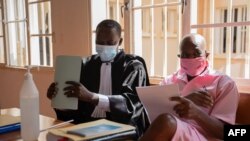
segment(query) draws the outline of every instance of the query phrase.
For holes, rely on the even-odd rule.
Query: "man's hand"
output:
[[[204,91],[197,91],[199,92],[192,93],[184,97],[190,100],[197,105],[203,107],[208,108],[213,106],[213,97],[206,92]]]
[[[95,105],[97,105],[99,100],[98,94],[97,96],[95,93],[91,92],[84,86],[81,83],[73,81],[68,81],[65,83],[70,85],[69,86],[64,88],[65,94],[68,97],[77,97],[79,100],[91,103]]]
[[[171,97],[170,99],[171,101],[175,101],[179,103],[174,106],[174,110],[181,118],[194,119],[198,118],[201,112],[202,112],[200,108],[190,100],[186,98],[182,97],[177,96],[179,97]]]
[[[50,100],[55,97],[58,91],[57,83],[56,82],[52,82],[54,83],[51,83],[47,91],[47,96]]]

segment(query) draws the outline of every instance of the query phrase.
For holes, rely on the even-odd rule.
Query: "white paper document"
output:
[[[78,82],[80,81],[81,69],[82,62],[82,58],[78,56],[57,56],[56,60],[55,71],[55,76],[54,81],[58,83],[58,92],[56,96],[52,100],[52,106],[53,108],[62,109],[74,109],[74,110],[78,108],[78,98],[70,98],[64,95],[64,91],[63,89],[70,85],[65,84],[66,81],[74,81]]]
[[[137,92],[140,99],[147,111],[151,122],[158,116],[163,113],[170,113],[175,115],[173,108],[177,103],[176,101],[170,101],[169,98],[174,96],[178,96],[180,95],[179,90],[179,88],[177,84],[171,84],[169,85],[156,86],[140,87],[136,87]]]

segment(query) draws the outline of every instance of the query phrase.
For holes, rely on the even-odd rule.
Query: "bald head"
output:
[[[181,54],[180,57],[183,58],[193,58],[200,57],[202,56],[207,57],[208,54],[206,54],[206,45],[204,37],[198,34],[189,34],[185,36],[184,36],[182,40],[181,41],[180,46],[180,50]]]

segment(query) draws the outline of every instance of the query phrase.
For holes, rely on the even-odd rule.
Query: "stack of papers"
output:
[[[135,127],[128,125],[118,123],[114,122],[105,119],[101,119],[96,121],[85,123],[80,124],[73,126],[64,128],[54,129],[50,130],[49,133],[59,136],[66,137],[75,141],[89,140],[96,139],[103,139],[103,138],[107,139],[110,137],[115,138],[119,138],[117,137],[131,134],[135,134]]]
[[[5,133],[7,132],[19,130],[21,125],[20,124],[20,116],[3,115],[0,115],[0,135],[1,133]]]

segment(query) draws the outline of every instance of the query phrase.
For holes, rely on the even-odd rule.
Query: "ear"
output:
[[[205,52],[206,58],[209,58],[207,57],[211,54],[206,51]]]
[[[120,38],[119,45],[120,46],[122,44],[123,40],[123,38]]]

